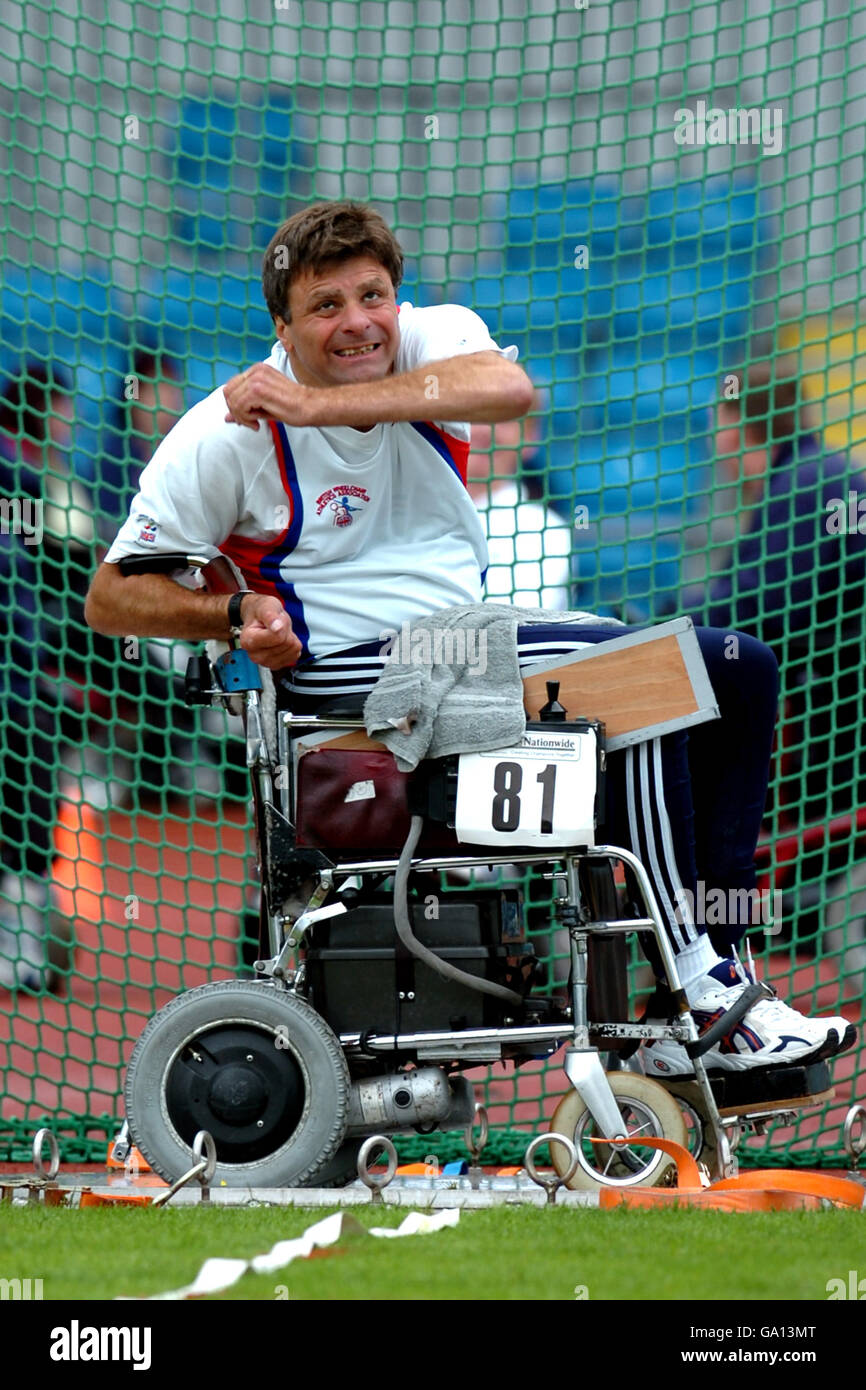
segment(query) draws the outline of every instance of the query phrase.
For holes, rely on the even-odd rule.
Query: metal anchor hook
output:
[[[371,1199],[373,1203],[384,1204],[382,1191],[392,1180],[396,1172],[398,1162],[396,1150],[390,1138],[379,1135],[374,1135],[366,1139],[359,1152],[357,1160],[357,1167],[359,1178],[366,1187],[371,1190]],[[385,1174],[380,1176],[372,1174],[368,1169],[368,1162],[373,1155],[378,1155],[383,1149],[386,1153],[388,1162]]]
[[[858,1171],[858,1161],[866,1150],[866,1106],[860,1103],[856,1103],[848,1110],[843,1124],[842,1137],[844,1147],[851,1161],[851,1171]]]
[[[60,1158],[58,1141],[52,1131],[47,1128],[41,1128],[34,1137],[32,1153],[33,1157],[33,1165],[37,1175],[43,1181],[53,1182],[56,1178],[59,1170]],[[44,1164],[43,1155],[43,1147],[47,1141],[50,1156],[47,1170]]]
[[[544,1189],[547,1195],[547,1205],[555,1205],[557,1192],[560,1187],[565,1187],[577,1171],[578,1157],[573,1142],[564,1135],[547,1132],[534,1138],[527,1147],[524,1156],[523,1165],[532,1181]],[[534,1160],[535,1153],[544,1143],[558,1143],[562,1145],[569,1157],[569,1166],[565,1174],[561,1177],[555,1172],[551,1175],[543,1175],[538,1172]]]
[[[194,1178],[198,1179],[201,1189],[201,1202],[209,1202],[210,1196],[209,1185],[213,1178],[216,1166],[216,1150],[214,1140],[209,1132],[202,1130],[196,1134],[192,1147],[193,1156],[197,1161],[191,1168],[171,1185],[167,1192],[163,1193],[152,1202],[154,1207],[165,1205],[174,1194]]]
[[[56,1186],[56,1178],[59,1170],[60,1160],[59,1146],[56,1137],[49,1128],[41,1128],[34,1136],[32,1152],[33,1165],[36,1177],[28,1183],[28,1201],[33,1203],[40,1201],[40,1194],[44,1195],[47,1188]],[[49,1152],[49,1159],[47,1168],[44,1163],[43,1148],[47,1142]]]
[[[488,1142],[489,1134],[489,1123],[486,1108],[480,1103],[475,1104],[475,1118],[474,1123],[464,1130],[464,1140],[471,1156],[472,1162],[468,1170],[468,1178],[472,1189],[478,1189],[482,1176],[482,1170],[480,1166],[481,1155]],[[477,1125],[479,1133],[477,1144],[474,1137],[474,1132]]]

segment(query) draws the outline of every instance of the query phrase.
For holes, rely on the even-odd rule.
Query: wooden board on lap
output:
[[[560,681],[559,700],[571,718],[586,717],[604,722],[609,751],[718,717],[718,710],[691,619],[682,618],[618,638],[535,667],[523,680],[525,710],[529,719],[537,719],[540,708],[547,703],[547,680]],[[310,743],[304,738],[302,752],[312,745],[349,749],[381,749],[385,746],[368,738],[363,728],[330,735],[320,731]]]
[[[691,619],[682,618],[635,633],[631,633],[542,664],[524,675],[524,705],[528,718],[537,719],[540,710],[547,702],[547,681],[560,681],[559,700],[570,718],[586,717],[604,722],[609,751],[718,717],[718,709]]]

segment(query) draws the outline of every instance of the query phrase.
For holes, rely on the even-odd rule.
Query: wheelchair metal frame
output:
[[[590,1043],[590,1032],[603,1039],[673,1039],[685,1043],[698,1043],[699,1034],[679,978],[674,956],[649,878],[639,858],[621,846],[601,845],[568,850],[498,854],[487,852],[413,858],[411,866],[413,873],[512,864],[562,866],[551,875],[564,883],[564,895],[556,900],[560,923],[569,929],[571,965],[571,1022],[565,1023],[370,1036],[340,1034],[340,1043],[347,1055],[410,1050],[430,1064],[451,1061],[489,1063],[501,1059],[503,1046],[519,1043],[556,1044],[552,1051],[568,1041],[564,1062],[565,1075],[584,1102],[600,1133],[616,1144],[625,1145],[621,1114],[605,1074],[598,1048]],[[591,1021],[588,1016],[588,938],[591,933],[625,933],[637,930],[652,930],[680,1020],[673,1024]],[[247,761],[266,818],[269,805],[291,829],[293,794],[290,738],[301,729],[364,729],[362,720],[281,712],[278,716],[278,759],[288,775],[276,780],[263,730],[261,699],[257,689],[244,691],[247,734]],[[309,928],[317,922],[347,910],[343,903],[320,904],[338,885],[338,880],[396,871],[397,859],[358,859],[318,868],[319,886],[301,914],[293,919],[280,913],[269,913],[270,958],[256,963],[260,976],[281,982],[294,991],[303,983],[303,968],[290,972],[288,962]],[[589,921],[583,908],[577,867],[581,859],[599,859],[618,862],[631,869],[644,901],[645,916],[620,920]],[[736,1128],[737,1120],[722,1121],[702,1058],[695,1055],[692,1062],[718,1155],[718,1167],[724,1176],[734,1176],[738,1168],[726,1128]],[[274,800],[275,780],[280,782],[279,804]],[[263,879],[268,866],[262,861]]]

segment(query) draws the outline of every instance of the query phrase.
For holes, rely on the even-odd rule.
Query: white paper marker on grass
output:
[[[205,1261],[192,1283],[179,1289],[147,1297],[144,1301],[184,1300],[221,1292],[237,1283],[245,1272],[271,1273],[284,1268],[296,1259],[309,1257],[314,1250],[336,1245],[344,1238],[369,1237],[390,1239],[433,1232],[458,1225],[460,1213],[458,1208],[442,1210],[430,1215],[420,1212],[410,1212],[397,1228],[366,1228],[351,1214],[343,1212],[334,1214],[312,1225],[298,1237],[278,1242],[271,1250],[247,1260],[213,1257]],[[119,1296],[119,1301],[132,1301],[126,1296]]]

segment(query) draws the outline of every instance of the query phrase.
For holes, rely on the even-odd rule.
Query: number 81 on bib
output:
[[[455,832],[459,842],[505,848],[511,845],[536,848],[563,848],[594,845],[596,796],[598,776],[598,741],[595,727],[577,731],[557,731],[555,727],[536,732],[528,730],[519,746],[459,755]]]

